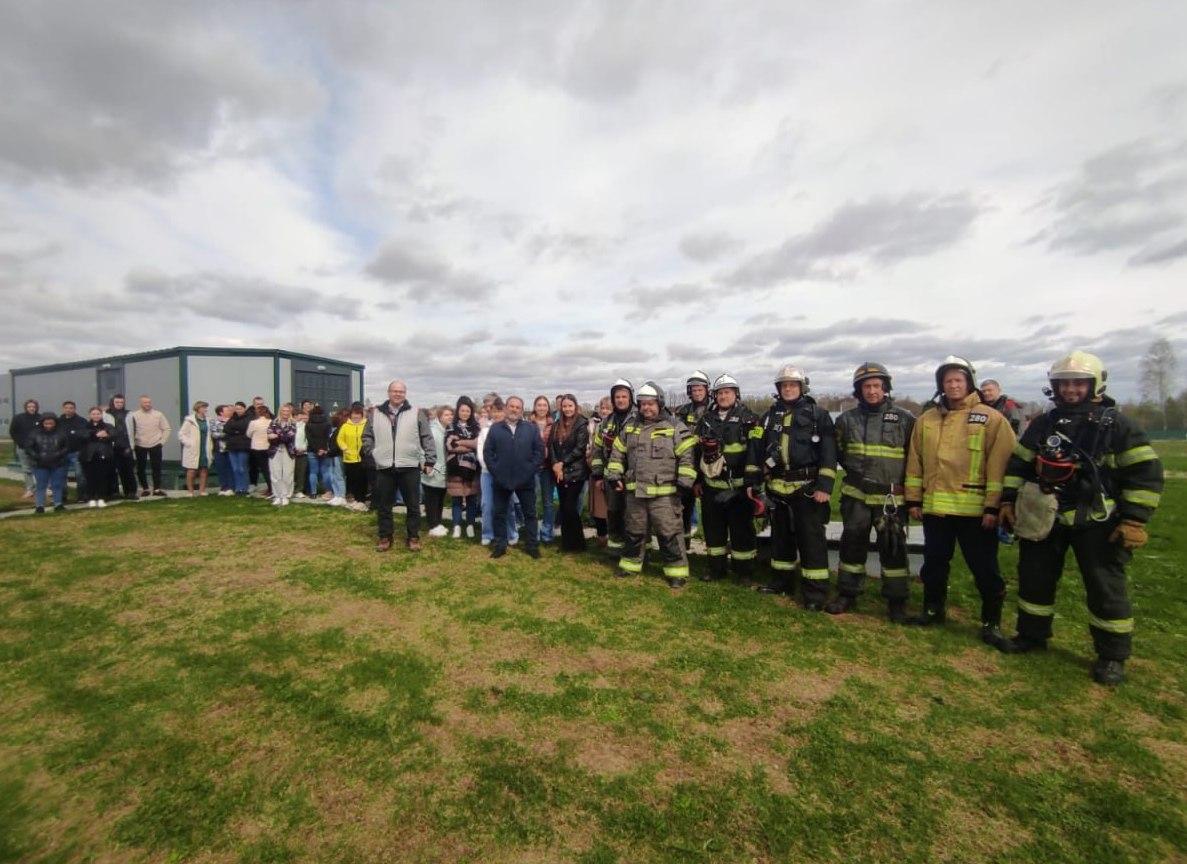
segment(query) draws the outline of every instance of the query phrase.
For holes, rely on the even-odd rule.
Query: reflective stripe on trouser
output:
[[[1005,593],[1005,584],[1001,576],[997,560],[998,540],[996,530],[987,530],[982,527],[980,516],[938,516],[925,514],[923,521],[924,537],[924,562],[920,573],[924,586],[924,605],[929,608],[943,607],[946,603],[950,566],[958,542],[966,563],[972,572],[976,586],[981,597],[981,622],[1000,624],[1001,610]]]
[[[620,555],[625,546],[625,532],[624,525],[626,501],[626,493],[615,490],[608,480],[604,485],[607,514],[607,551],[614,556]]]
[[[874,519],[881,513],[881,506],[873,507],[858,499],[851,497],[842,497],[840,504],[843,523],[839,552],[838,593],[847,596],[858,596],[864,588],[866,577],[866,562],[868,557],[870,537]],[[909,593],[907,552],[904,544],[902,554],[889,558],[879,549],[879,558],[882,571],[881,594],[886,599],[906,599]],[[905,525],[906,519],[905,507],[899,507],[899,515]]]
[[[1102,525],[1092,525],[1077,529],[1056,524],[1047,538],[1042,541],[1019,540],[1018,632],[1028,638],[1045,640],[1051,637],[1056,593],[1068,549],[1072,550],[1081,573],[1090,614],[1089,627],[1097,654],[1104,659],[1124,660],[1130,657],[1133,625],[1132,612],[1127,592],[1125,566],[1132,557],[1123,547],[1107,540],[1117,524],[1114,519]]]
[[[738,490],[726,504],[718,502],[714,491],[706,490],[702,503],[702,525],[706,544],[711,549],[729,547],[735,572],[744,578],[751,575],[757,547],[753,516],[753,503],[743,490]],[[712,571],[718,574],[725,572],[726,563],[724,558],[712,556],[711,551],[710,566]]]
[[[828,573],[828,556],[825,527],[829,519],[830,508],[828,503],[816,503],[810,496],[796,495],[787,498],[777,498],[771,513],[772,537],[772,587],[789,592],[793,586],[795,564],[798,560],[804,578],[800,580],[803,602],[825,603],[829,592]],[[814,578],[807,578],[810,571]]]
[[[625,527],[625,547],[619,562],[621,568],[624,572],[637,573],[641,571],[644,559],[645,544],[652,533],[658,537],[665,575],[672,577],[688,577],[688,566],[680,514],[680,503],[676,495],[653,498],[640,498],[632,496],[626,498]]]

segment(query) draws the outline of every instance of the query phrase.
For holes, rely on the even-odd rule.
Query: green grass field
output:
[[[372,552],[373,522],[361,513],[218,498],[149,503],[0,521],[0,861],[61,862],[504,862],[932,861],[1097,862],[1187,860],[1187,479],[1171,479],[1147,548],[1138,553],[1130,575],[1138,626],[1129,682],[1113,692],[1092,684],[1082,585],[1070,569],[1059,597],[1054,650],[1039,656],[1005,657],[975,641],[976,598],[966,569],[956,567],[950,624],[934,631],[892,627],[881,618],[875,583],[859,614],[831,619],[729,584],[692,582],[682,593],[669,590],[656,573],[621,581],[595,554],[573,559],[548,548],[538,563],[516,552],[496,563],[465,541],[429,541],[422,555]],[[1187,469],[1187,445],[1158,445],[1175,471]],[[1016,552],[1006,547],[1002,565],[1012,584]]]

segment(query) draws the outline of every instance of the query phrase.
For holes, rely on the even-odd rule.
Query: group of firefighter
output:
[[[879,362],[862,363],[852,375],[856,405],[835,420],[810,396],[809,377],[795,365],[784,366],[775,377],[776,402],[760,417],[742,403],[739,383],[727,373],[711,381],[699,370],[687,379],[688,402],[669,411],[659,386],[618,380],[609,391],[614,410],[600,424],[593,440],[592,477],[602,481],[607,501],[610,551],[618,557],[619,576],[641,573],[649,537],[656,536],[668,584],[682,588],[689,575],[687,548],[693,508],[699,497],[708,564],[703,580],[733,577],[747,583],[753,578],[757,551],[756,517],[768,517],[771,529],[770,576],[757,590],[798,597],[804,609],[839,615],[854,609],[864,588],[872,532],[880,564],[880,583],[889,621],[927,627],[945,622],[950,565],[958,543],[980,595],[980,638],[1005,654],[1044,650],[1052,634],[1056,588],[1070,547],[1083,577],[1096,656],[1091,677],[1103,685],[1122,682],[1134,625],[1124,569],[1134,550],[1147,543],[1146,524],[1160,501],[1162,466],[1144,433],[1105,394],[1107,373],[1099,357],[1078,350],[1058,360],[1048,373],[1053,408],[1032,420],[1019,439],[1011,420],[984,398],[970,361],[950,355],[935,369],[936,395],[917,416],[893,402],[891,373]],[[1019,540],[1017,633],[1010,639],[1000,629],[1006,589],[997,560],[999,537],[1010,531]],[[908,617],[909,578],[907,527],[912,520],[923,525],[922,609]],[[831,595],[826,528],[839,465],[842,522],[836,595]]]

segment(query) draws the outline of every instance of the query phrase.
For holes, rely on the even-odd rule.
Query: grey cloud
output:
[[[355,299],[344,296],[329,296],[307,287],[285,285],[258,278],[211,272],[203,272],[173,276],[154,270],[136,270],[129,273],[125,280],[126,289],[133,298],[164,304],[164,308],[228,322],[274,326],[279,322],[310,313],[319,313],[349,321],[362,320],[362,310]]]
[[[699,263],[706,263],[717,259],[725,254],[737,250],[741,245],[741,241],[724,232],[704,232],[686,235],[679,241],[679,250],[686,258]]]
[[[904,259],[929,255],[954,245],[965,237],[982,210],[968,194],[930,195],[915,193],[896,198],[880,197],[860,203],[847,203],[805,234],[793,236],[780,246],[754,256],[724,277],[724,281],[734,286],[768,286],[795,280],[832,280],[850,278],[854,273],[854,262],[867,261],[879,264],[890,264]]]
[[[213,4],[193,5],[158,3],[73,4],[12,2],[0,7],[0,54],[4,59],[5,98],[0,103],[0,165],[18,176],[53,177],[82,183],[116,176],[157,183],[210,152],[220,131],[233,128],[237,133],[223,138],[247,149],[264,134],[257,120],[304,116],[320,101],[319,89],[296,69],[270,69],[261,62],[259,48],[227,25],[228,11]]]
[[[713,286],[688,283],[679,283],[665,286],[646,286],[634,287],[617,292],[615,298],[618,302],[632,306],[640,311],[651,312],[668,307],[682,307],[689,304],[712,299],[719,290]]]
[[[403,288],[411,294],[423,290],[441,291],[444,299],[477,302],[490,298],[497,286],[495,282],[472,272],[458,269],[431,255],[413,248],[409,245],[392,241],[385,245],[366,267],[364,272],[376,279]]]
[[[1057,186],[1045,204],[1052,213],[1052,222],[1028,241],[1044,245],[1052,250],[1088,255],[1120,250],[1134,250],[1126,263],[1133,268],[1167,262],[1187,255],[1187,242],[1167,235],[1187,222],[1184,200],[1187,195],[1187,142],[1168,144],[1139,139],[1111,148],[1085,161],[1077,176]]]
[[[545,257],[555,260],[567,259],[580,261],[591,259],[606,251],[610,243],[607,238],[577,232],[544,230],[527,238],[525,244],[528,254],[534,259]]]
[[[1166,263],[1187,256],[1187,238],[1176,243],[1162,246],[1150,246],[1135,254],[1128,259],[1127,263],[1132,266],[1139,266]]]

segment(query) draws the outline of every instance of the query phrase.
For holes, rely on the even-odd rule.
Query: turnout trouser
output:
[[[420,480],[422,472],[418,467],[376,469],[372,499],[377,515],[378,538],[383,539],[391,539],[394,532],[393,509],[396,491],[398,487],[406,507],[406,534],[409,539],[418,538],[420,522]]]
[[[1018,633],[1037,641],[1051,638],[1056,591],[1068,549],[1072,550],[1083,580],[1090,617],[1089,628],[1097,655],[1106,660],[1126,660],[1130,655],[1134,623],[1127,588],[1125,566],[1133,555],[1119,544],[1109,542],[1108,538],[1116,526],[1115,520],[1078,529],[1056,524],[1047,538],[1041,541],[1019,540]]]
[[[850,496],[841,496],[841,508],[843,527],[839,551],[838,594],[855,598],[863,592],[866,578],[866,564],[869,548],[870,534],[875,520],[882,512],[882,506],[873,506]],[[880,547],[879,556],[881,568],[881,595],[888,600],[906,600],[909,593],[909,574],[906,544],[902,543],[902,553],[890,559]],[[900,505],[896,511],[901,524],[905,526],[907,522],[906,508]]]
[[[772,536],[771,587],[783,593],[793,593],[797,573],[801,578],[801,598],[804,603],[822,604],[828,599],[829,587],[828,552],[825,529],[830,513],[830,503],[814,501],[810,495],[797,493],[786,497],[775,497],[771,515]]]
[[[607,509],[607,519],[608,535],[607,550],[613,555],[622,555],[626,542],[625,520],[627,503],[627,492],[616,490],[611,482],[605,482],[604,487]]]
[[[162,444],[147,448],[138,446],[134,447],[135,453],[137,477],[142,490],[150,490],[146,475],[146,463],[150,463],[151,469],[152,484],[151,489],[155,491],[161,489],[162,467]]]
[[[997,559],[998,539],[996,529],[983,529],[981,516],[942,516],[925,514],[923,519],[924,539],[924,561],[920,573],[924,587],[924,606],[930,610],[940,610],[946,605],[950,567],[957,543],[972,574],[981,598],[981,623],[999,625],[1005,592],[1005,585],[1000,573]]]
[[[744,489],[733,490],[719,500],[719,491],[706,489],[701,501],[701,519],[711,575],[720,578],[726,574],[727,557],[732,558],[735,575],[741,578],[749,578],[752,574],[754,561],[757,554],[757,544],[753,514],[753,504]]]
[[[623,572],[632,574],[641,572],[644,561],[645,546],[651,534],[655,534],[659,540],[664,576],[671,578],[688,578],[689,570],[684,540],[679,499],[675,494],[651,498],[638,497],[628,493],[625,497],[625,510],[624,519],[625,541],[619,565]]]
[[[693,489],[686,489],[680,488],[679,493],[682,511],[682,517],[683,531],[686,539],[690,537],[692,532],[692,521],[696,504],[696,497]]]

